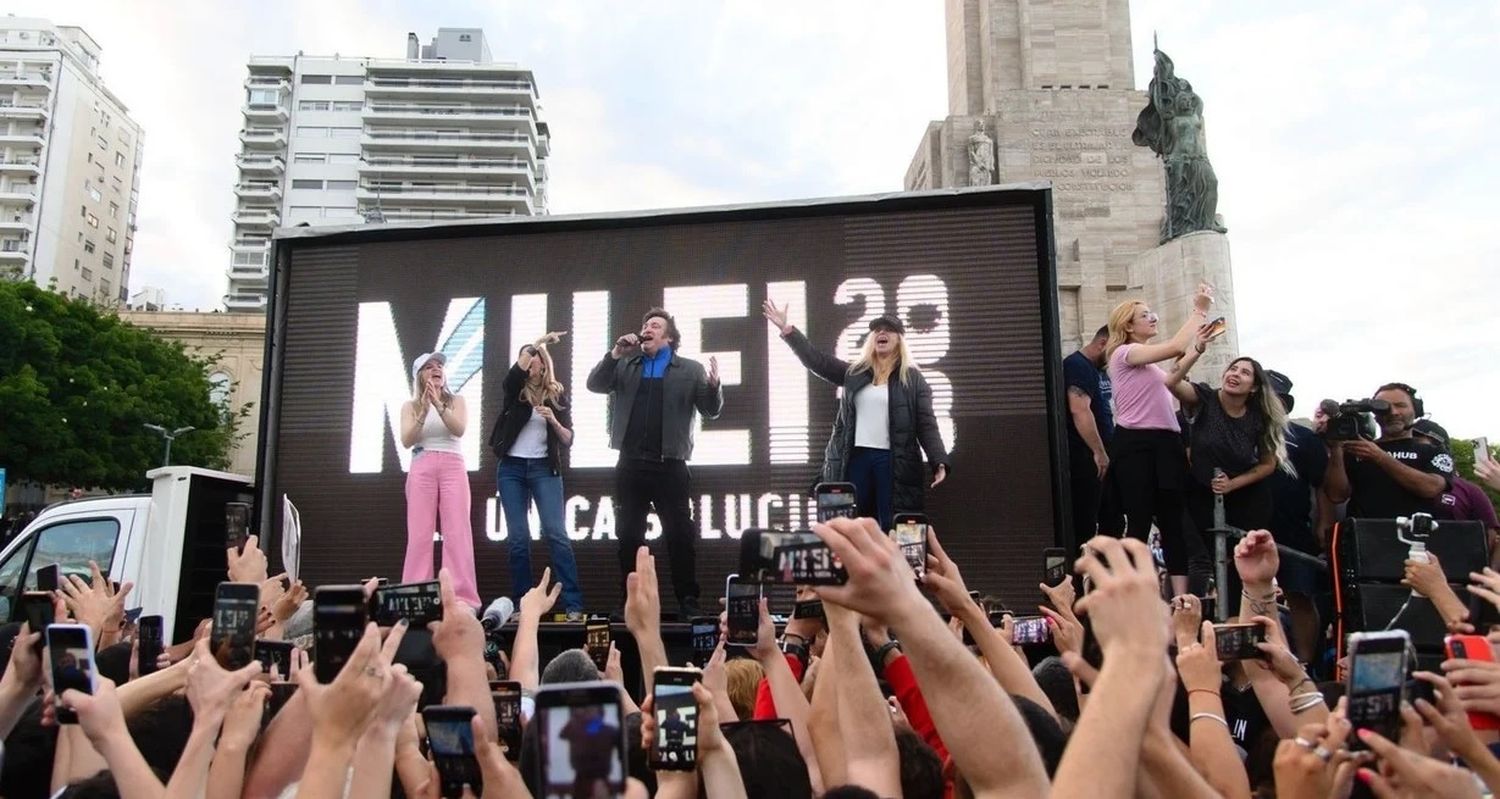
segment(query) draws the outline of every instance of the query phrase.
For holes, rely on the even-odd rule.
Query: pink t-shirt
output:
[[[1165,384],[1166,372],[1155,363],[1133,366],[1126,362],[1127,352],[1136,344],[1123,344],[1109,358],[1108,370],[1113,388],[1116,426],[1131,429],[1149,429],[1179,431],[1173,396]]]

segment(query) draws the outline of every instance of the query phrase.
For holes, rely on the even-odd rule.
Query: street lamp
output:
[[[163,437],[165,442],[162,466],[169,466],[172,443],[176,438],[197,429],[193,426],[181,427],[171,431],[160,425],[148,424],[142,425],[147,429],[157,433]]]

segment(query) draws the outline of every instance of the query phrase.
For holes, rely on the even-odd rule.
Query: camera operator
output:
[[[1388,403],[1389,409],[1375,414],[1381,434],[1374,442],[1361,438],[1350,440],[1328,439],[1329,464],[1323,488],[1328,498],[1335,503],[1349,501],[1347,517],[1389,518],[1433,511],[1440,496],[1452,486],[1453,459],[1446,449],[1412,434],[1417,420],[1423,414],[1422,404],[1414,389],[1403,383],[1390,383],[1379,387],[1373,399]]]

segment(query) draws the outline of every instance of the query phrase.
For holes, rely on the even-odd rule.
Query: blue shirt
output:
[[[1080,352],[1074,352],[1063,360],[1065,390],[1077,388],[1090,396],[1090,406],[1101,441],[1107,446],[1111,442],[1114,427],[1112,405],[1112,385],[1107,374]],[[1069,413],[1067,426],[1069,438],[1070,452],[1079,457],[1091,457],[1089,448],[1079,434]]]
[[[642,379],[662,379],[673,355],[672,346],[664,346],[653,356],[642,354]]]

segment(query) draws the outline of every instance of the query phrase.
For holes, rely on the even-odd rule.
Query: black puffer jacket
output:
[[[952,469],[933,409],[931,388],[918,370],[911,370],[909,384],[901,383],[898,367],[888,382],[889,427],[894,489],[893,503],[895,512],[919,512],[923,510],[927,475],[922,456],[924,450],[933,469],[942,464],[951,475]],[[872,371],[850,372],[850,363],[816,349],[799,329],[783,337],[807,369],[819,377],[844,389],[830,439],[825,450],[823,480],[831,482],[847,481],[847,465],[855,440],[855,396],[862,389],[872,384],[874,377]]]
[[[531,407],[521,401],[520,395],[527,379],[527,372],[513,363],[503,382],[503,397],[502,410],[494,425],[488,442],[497,459],[504,459],[517,439],[521,430],[531,418]],[[548,437],[548,461],[553,475],[560,475],[562,467],[562,450],[566,448],[555,430],[549,425],[547,429]],[[566,403],[549,401],[548,404],[560,424],[567,429],[572,430],[570,411]]]

